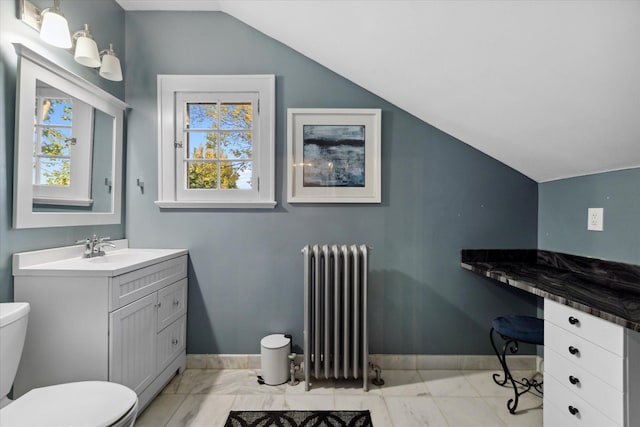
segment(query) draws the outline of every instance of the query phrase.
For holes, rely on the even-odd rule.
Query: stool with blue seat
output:
[[[517,353],[519,343],[526,343],[538,345],[544,345],[544,321],[535,317],[520,315],[510,315],[506,316],[501,316],[493,319],[490,334],[490,338],[492,346],[500,362],[503,372],[503,379],[498,378],[502,375],[497,373],[492,376],[495,383],[504,387],[508,380],[513,387],[515,396],[507,402],[507,408],[511,414],[515,414],[519,399],[521,395],[534,389],[537,392],[542,395],[543,391],[543,381],[538,382],[535,378],[530,379],[524,378],[517,380],[513,377],[508,367],[506,358],[508,349],[512,354]],[[498,350],[494,338],[494,332],[498,334],[504,342],[501,353]]]

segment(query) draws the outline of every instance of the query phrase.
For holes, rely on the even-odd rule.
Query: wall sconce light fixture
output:
[[[75,44],[74,57],[75,61],[85,66],[93,68],[100,67],[101,63],[98,47],[89,29],[89,25],[85,24],[84,29],[74,33],[73,38]]]
[[[42,10],[40,14],[40,38],[47,43],[60,48],[70,48],[72,45],[68,23],[60,8],[60,0],[54,0],[54,4],[53,7]]]
[[[54,46],[67,49],[73,49],[75,61],[85,66],[95,68],[100,67],[99,75],[106,79],[114,81],[122,81],[122,71],[120,62],[113,49],[113,44],[108,44],[110,48],[100,51],[89,29],[89,25],[85,23],[83,29],[75,32],[72,38],[67,21],[61,11],[60,0],[54,0],[53,7],[41,10],[28,0],[20,0],[21,20],[39,32],[42,40]]]
[[[113,49],[113,45],[109,43],[109,48],[101,52],[102,56],[102,62],[101,67],[99,73],[103,78],[114,81],[122,81],[122,74],[120,62],[115,53]]]

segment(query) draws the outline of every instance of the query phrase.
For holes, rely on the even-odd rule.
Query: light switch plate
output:
[[[588,208],[588,218],[587,229],[593,231],[603,231],[603,208]]]

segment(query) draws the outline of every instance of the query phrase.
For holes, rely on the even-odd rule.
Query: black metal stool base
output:
[[[508,400],[507,407],[511,414],[515,414],[519,401],[519,397],[525,393],[533,390],[542,395],[543,393],[543,382],[539,382],[533,378],[529,379],[523,378],[519,381],[514,378],[511,373],[506,362],[507,349],[513,354],[518,353],[518,340],[498,333],[504,341],[501,354],[497,348],[494,339],[494,328],[491,328],[490,335],[491,344],[503,370],[503,374],[497,373],[493,374],[492,377],[495,383],[501,386],[506,386],[507,381],[509,381],[514,391],[514,398]],[[503,379],[499,379],[502,374]],[[521,387],[520,391],[517,386]]]

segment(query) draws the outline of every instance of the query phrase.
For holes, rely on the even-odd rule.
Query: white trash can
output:
[[[283,334],[273,334],[265,337],[261,340],[261,373],[265,384],[270,385],[278,385],[287,382],[289,374],[289,365],[288,356],[290,348],[290,339]]]

